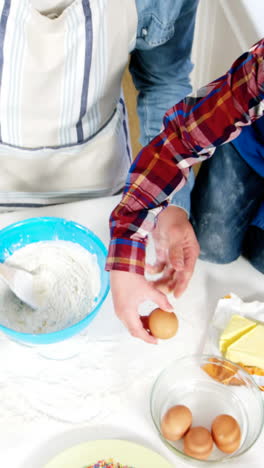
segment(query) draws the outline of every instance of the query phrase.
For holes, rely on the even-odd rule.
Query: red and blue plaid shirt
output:
[[[148,233],[154,228],[157,215],[166,206],[171,195],[184,185],[188,177],[190,167],[212,156],[216,147],[237,137],[243,126],[250,124],[264,114],[264,38],[246,53],[236,60],[228,72],[199,91],[196,96],[187,97],[174,106],[165,114],[163,131],[146,146],[138,155],[130,169],[121,202],[112,212],[110,220],[111,239],[106,267],[107,270],[116,269],[144,274],[145,246]]]

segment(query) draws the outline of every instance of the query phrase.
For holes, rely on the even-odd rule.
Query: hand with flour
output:
[[[174,206],[169,206],[158,215],[157,225],[152,233],[155,245],[156,255],[156,261],[154,265],[146,265],[147,272],[153,274],[163,272],[162,277],[156,281],[152,283],[154,287],[166,293],[173,292],[175,297],[179,297],[186,289],[193,273],[196,261],[199,255],[200,248],[191,224],[188,219],[186,212],[181,208]]]

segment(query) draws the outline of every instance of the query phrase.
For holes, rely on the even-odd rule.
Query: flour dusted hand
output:
[[[14,296],[4,283],[0,281],[0,323],[5,326],[17,331],[27,333],[44,333],[53,332],[73,325],[89,314],[94,304],[95,298],[100,292],[100,273],[96,257],[78,244],[66,241],[44,241],[30,244],[18,250],[6,260],[6,264],[24,269],[34,274],[34,289],[39,306],[38,310],[33,310]]]

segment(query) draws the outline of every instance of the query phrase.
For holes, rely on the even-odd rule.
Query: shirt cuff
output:
[[[144,240],[140,241],[131,240],[130,239],[115,238],[111,240],[108,252],[108,255],[105,268],[108,271],[112,270],[116,270],[127,271],[139,274],[144,275],[145,261],[145,254],[146,244]]]

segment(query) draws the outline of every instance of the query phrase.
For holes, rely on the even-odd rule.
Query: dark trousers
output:
[[[215,263],[227,263],[231,262],[241,255],[245,256],[256,269],[264,274],[264,230],[251,224],[264,198],[264,179],[257,174],[243,159],[232,144],[232,142],[217,148],[211,159],[203,162],[195,182],[191,197],[191,220],[201,248],[200,258]]]

